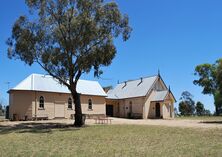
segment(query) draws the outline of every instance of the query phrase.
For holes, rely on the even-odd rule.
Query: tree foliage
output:
[[[210,110],[206,110],[205,108],[204,113],[204,115],[207,116],[211,116],[212,115]]]
[[[37,63],[47,72],[61,83],[67,86],[73,95],[75,106],[75,126],[81,126],[82,124],[81,120],[82,115],[80,97],[76,90],[77,82],[83,73],[89,73],[93,68],[95,77],[97,77],[102,74],[101,67],[110,65],[116,54],[116,48],[113,40],[121,35],[124,41],[129,40],[131,29],[129,24],[127,15],[123,15],[115,2],[109,2],[105,3],[104,0],[26,0],[26,3],[30,10],[30,13],[33,15],[31,19],[24,15],[19,17],[15,23],[12,30],[12,36],[8,39],[7,44],[9,45],[8,52],[9,58],[19,59],[30,65]]]
[[[216,110],[216,114],[219,115],[222,111],[222,100],[220,99],[222,95],[222,59],[218,59],[215,64],[204,64],[198,65],[195,69],[195,75],[199,77],[199,79],[195,80],[194,79],[194,84],[203,87],[203,89],[202,93],[205,94],[209,94],[214,96],[215,106]]]
[[[179,110],[180,114],[185,116],[190,115],[194,115],[195,113],[195,103],[193,99],[193,95],[189,92],[188,91],[184,91],[182,94],[180,100],[182,101],[179,104]]]
[[[218,115],[222,114],[222,94],[221,93],[217,91],[214,95],[214,101],[216,102],[214,102],[217,109],[216,111],[216,115]]]
[[[3,116],[5,112],[4,104],[2,100],[0,100],[0,116]]]
[[[196,114],[199,116],[206,114],[205,113],[205,111],[204,104],[199,101],[196,103],[196,108],[195,106],[196,110]]]

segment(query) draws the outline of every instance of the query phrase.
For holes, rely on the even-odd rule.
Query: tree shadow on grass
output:
[[[62,131],[77,131],[81,129],[83,128],[81,128],[77,128],[70,124],[56,123],[50,122],[52,123],[37,123],[31,122],[29,123],[22,123],[10,126],[0,125],[0,134],[18,133],[53,133],[53,130]],[[82,127],[84,128],[88,126],[86,126]]]
[[[210,124],[222,124],[222,121],[203,121],[199,123]]]

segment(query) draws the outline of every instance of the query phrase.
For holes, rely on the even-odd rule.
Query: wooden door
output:
[[[160,118],[160,103],[156,103],[155,110],[156,108],[156,118]]]
[[[106,115],[112,117],[113,117],[113,105],[106,105]]]
[[[65,116],[65,104],[61,103],[55,103],[55,118],[64,118]]]

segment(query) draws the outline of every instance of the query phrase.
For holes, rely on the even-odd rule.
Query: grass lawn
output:
[[[186,119],[189,120],[198,120],[209,121],[207,120],[214,121],[222,121],[222,116],[184,116],[180,117],[176,117],[177,120],[181,120],[179,119],[186,120]]]
[[[199,129],[177,128],[168,127],[146,126],[121,125],[97,126],[90,126],[79,129],[71,128],[73,127],[60,128],[60,126],[52,127],[43,127],[39,128],[37,127],[31,128],[27,126],[11,128],[0,126],[0,156],[4,157],[17,156],[27,157],[34,156],[38,157],[45,156],[63,156],[61,157],[70,156],[122,156],[161,156],[159,157],[168,156],[176,156],[174,157],[185,156],[189,157],[192,156],[221,156],[222,152],[222,130],[218,129]]]

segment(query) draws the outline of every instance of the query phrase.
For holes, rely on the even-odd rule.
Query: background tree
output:
[[[212,115],[210,110],[206,110],[205,108],[204,113],[204,115],[207,116],[211,116]]]
[[[222,94],[218,91],[214,93],[214,103],[217,109],[216,110],[216,115],[218,115],[222,114]]]
[[[196,114],[199,116],[204,115],[205,111],[204,104],[199,101],[196,103],[196,108],[195,106],[196,110]]]
[[[185,104],[182,100],[179,104],[179,109],[180,115],[184,115],[182,116],[187,115],[187,109],[188,111],[187,107],[188,109],[186,102]]]
[[[222,111],[222,98],[221,100],[222,92],[222,59],[218,59],[215,64],[204,64],[198,65],[195,69],[195,75],[199,77],[199,79],[198,80],[194,80],[194,84],[203,87],[203,89],[202,93],[205,94],[213,95],[214,97],[216,115],[219,115]]]
[[[0,99],[0,116],[3,116],[5,113],[5,101],[2,99]]]
[[[128,24],[128,18],[126,15],[122,15],[116,3],[114,2],[109,2],[105,3],[104,0],[25,0],[26,3],[30,10],[31,15],[34,15],[30,19],[25,16],[20,16],[13,26],[11,38],[8,39],[7,44],[9,45],[8,52],[9,58],[19,59],[30,65],[37,63],[49,74],[58,80],[62,84],[68,87],[71,92],[75,105],[75,126],[83,126],[80,96],[76,89],[78,80],[83,73],[89,73],[93,68],[95,77],[97,77],[102,74],[101,66],[109,66],[116,54],[116,48],[113,40],[121,35],[125,42],[130,36],[131,29]]]
[[[3,100],[0,100],[0,116],[3,116],[5,114],[5,110]]]
[[[179,104],[179,111],[181,115],[186,115],[184,116],[190,115],[194,115],[195,111],[195,103],[193,99],[193,95],[189,92],[188,91],[184,91],[182,94],[180,100],[182,101]]]
[[[4,109],[2,105],[0,103],[0,116],[3,116],[4,114]]]
[[[177,108],[175,106],[174,109],[175,116],[178,116],[179,115],[178,112]]]

